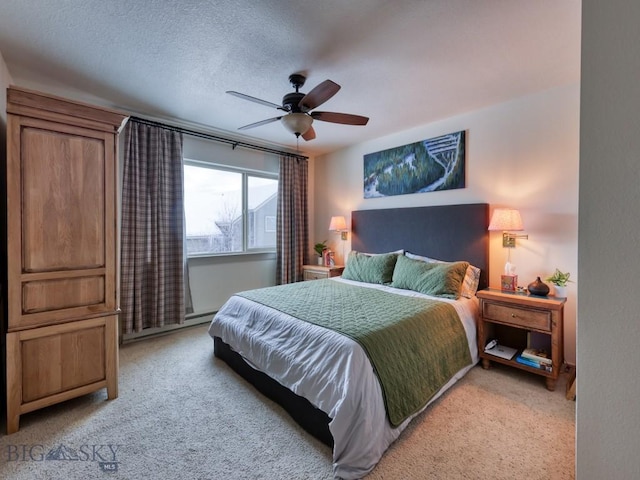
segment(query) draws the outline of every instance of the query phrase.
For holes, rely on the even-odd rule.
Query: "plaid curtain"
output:
[[[280,160],[278,195],[277,226],[277,239],[276,243],[277,251],[276,284],[292,283],[303,279],[302,265],[308,262],[308,215],[307,192],[308,164],[306,160],[293,157],[283,156]]]
[[[182,134],[156,126],[150,126],[131,119],[125,128],[125,153],[123,175],[121,247],[121,301],[123,333],[139,332],[146,328],[183,323],[185,316],[183,210]]]

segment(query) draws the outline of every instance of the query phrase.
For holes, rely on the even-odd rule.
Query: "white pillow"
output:
[[[402,255],[405,253],[404,249],[402,249],[398,250],[389,252],[381,253],[373,253],[359,252],[363,255],[370,256],[374,256],[391,254],[395,254]]]
[[[407,251],[403,254],[409,258],[411,259],[423,261],[429,263],[450,263],[443,261],[424,256],[417,255],[412,253],[408,251]]]
[[[477,267],[470,264],[467,269],[462,283],[460,295],[467,298],[472,298],[475,294],[478,288],[481,270]],[[407,251],[403,254],[407,257],[411,259],[423,261],[429,263],[454,263],[423,256],[417,255]]]

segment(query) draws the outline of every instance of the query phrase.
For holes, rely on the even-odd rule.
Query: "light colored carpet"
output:
[[[216,358],[205,325],[124,346],[120,351],[120,394],[117,400],[107,402],[105,390],[22,416],[20,431],[10,436],[0,436],[0,478],[7,479],[190,479],[331,479],[331,450],[305,433],[279,406],[265,398]],[[366,479],[574,479],[575,403],[564,399],[564,375],[555,392],[547,392],[542,378],[509,368],[493,368],[487,372],[477,367],[410,425]]]

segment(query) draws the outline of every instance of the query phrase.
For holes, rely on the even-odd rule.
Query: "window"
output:
[[[255,251],[274,251],[276,244],[275,220],[276,218],[278,180],[275,175],[267,173],[259,173],[227,168],[204,163],[185,160],[184,171],[184,193],[187,252],[188,256],[237,253]]]

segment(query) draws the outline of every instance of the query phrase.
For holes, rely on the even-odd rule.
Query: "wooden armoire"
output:
[[[7,433],[17,432],[22,414],[104,388],[110,400],[118,396],[118,322],[116,208],[117,156],[117,136],[127,117],[123,113],[11,86],[7,91],[7,163],[6,167],[7,197],[6,358],[6,389]]]

